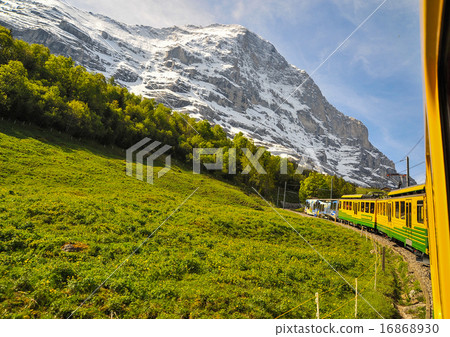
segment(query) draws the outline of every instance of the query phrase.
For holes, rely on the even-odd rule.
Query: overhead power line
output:
[[[424,138],[424,135],[422,135],[422,136],[418,141],[413,147],[406,155],[405,157],[409,156],[412,152],[420,143]]]
[[[410,167],[410,171],[413,167],[414,168],[421,165],[425,163],[425,161],[421,162],[415,165]],[[399,172],[401,173],[407,171],[406,169],[402,171]]]
[[[406,156],[407,158],[420,143],[424,138],[424,135],[422,135],[420,139],[417,142],[404,157],[400,160],[394,163],[395,164],[397,164],[406,160]]]

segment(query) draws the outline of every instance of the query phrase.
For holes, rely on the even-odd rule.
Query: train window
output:
[[[387,205],[387,212],[388,218],[388,222],[391,222],[391,212],[392,204],[389,202]]]
[[[369,213],[369,211],[370,203],[366,202],[365,205],[365,212],[368,213]]]
[[[365,207],[365,203],[363,201],[361,204],[361,212],[364,212]]]
[[[399,202],[395,202],[395,217],[398,218],[399,218]]]
[[[424,221],[424,216],[423,211],[424,209],[423,204],[423,200],[418,200],[417,203],[417,222],[419,223],[423,223]]]
[[[386,204],[384,201],[383,206],[383,215],[386,216]]]
[[[373,215],[375,206],[374,202],[371,202],[370,205],[370,213],[372,213]]]
[[[401,219],[405,219],[405,202],[403,201],[401,201]]]
[[[348,209],[352,210],[352,204],[351,201],[349,205],[351,207]]]

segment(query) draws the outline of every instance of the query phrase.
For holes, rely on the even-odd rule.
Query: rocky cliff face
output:
[[[344,115],[329,103],[307,73],[290,64],[280,55],[272,44],[241,26],[235,25],[213,25],[206,27],[189,26],[158,29],[145,26],[129,26],[103,16],[77,10],[60,2],[51,0],[44,3],[26,1],[0,2],[0,24],[12,29],[15,36],[28,42],[45,44],[54,53],[72,57],[75,61],[91,70],[111,76],[135,93],[154,98],[176,110],[189,113],[197,118],[206,119],[215,124],[219,124],[231,135],[238,132],[242,132],[275,154],[285,154],[308,163],[317,170],[331,174],[336,174],[361,185],[382,185],[389,184],[386,173],[395,171],[393,163],[369,142],[367,128],[359,121]]]

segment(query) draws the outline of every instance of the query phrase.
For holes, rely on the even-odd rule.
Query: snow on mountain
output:
[[[104,16],[76,9],[64,2],[51,0],[42,2],[24,1],[0,1],[0,24],[12,29],[14,36],[27,42],[44,44],[54,53],[72,57],[78,63],[93,71],[102,73],[107,77],[114,76],[117,82],[127,87],[134,93],[153,98],[177,110],[220,125],[231,135],[240,132],[253,139],[256,144],[267,147],[274,154],[287,155],[297,160],[301,159],[319,171],[339,175],[352,182],[362,185],[385,185],[390,183],[386,177],[387,173],[395,172],[394,164],[368,141],[368,129],[359,121],[345,115],[332,106],[325,98],[318,87],[305,71],[291,65],[280,55],[272,44],[241,26],[216,24],[205,27],[189,26],[157,29],[148,26],[123,24]]]

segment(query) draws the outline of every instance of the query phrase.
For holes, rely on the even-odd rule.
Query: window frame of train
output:
[[[406,227],[411,228],[412,226],[412,204],[411,199],[407,199],[405,203],[405,211]]]
[[[375,202],[370,202],[370,213],[373,214],[375,213]]]
[[[406,212],[405,201],[400,201],[400,218],[401,220],[405,220],[406,216]]]
[[[416,206],[417,216],[417,223],[422,224],[424,223],[424,211],[423,213],[424,207],[424,201],[422,200],[417,200]]]

